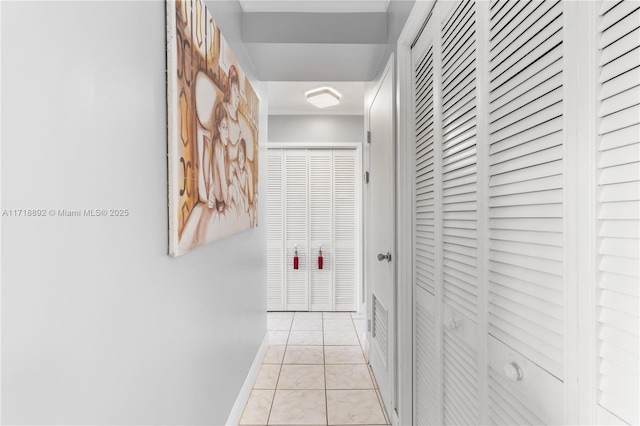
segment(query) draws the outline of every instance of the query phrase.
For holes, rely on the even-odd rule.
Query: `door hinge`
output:
[[[369,318],[367,321],[367,331],[370,332],[371,332],[371,321]]]
[[[371,143],[371,131],[367,131],[367,143]]]
[[[369,173],[368,171],[364,173],[363,179],[365,184],[368,184],[369,182]]]

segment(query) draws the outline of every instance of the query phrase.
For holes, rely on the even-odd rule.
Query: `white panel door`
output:
[[[310,281],[310,311],[332,311],[334,307],[334,299],[335,295],[333,283],[333,277],[334,263],[332,238],[334,225],[332,217],[334,198],[334,179],[332,150],[309,150],[309,213],[310,263],[309,267]],[[319,269],[318,258],[321,249],[323,256],[323,269]]]
[[[373,257],[370,264],[371,290],[371,344],[369,361],[376,377],[383,400],[388,412],[393,412],[394,385],[394,317],[395,289],[392,253],[394,245],[393,235],[394,229],[393,215],[394,203],[394,175],[393,90],[393,74],[392,67],[388,66],[369,109],[369,122],[371,135],[370,158],[371,218],[370,222],[371,236],[371,253]]]
[[[284,191],[285,256],[285,310],[304,311],[309,310],[309,249],[308,245],[309,233],[309,218],[308,159],[307,150],[287,149],[284,153],[284,176],[285,180]],[[296,246],[299,258],[299,269],[293,269],[293,260]]]
[[[599,103],[598,190],[598,273],[598,421],[602,424],[621,423],[640,424],[639,326],[640,284],[640,164],[640,2],[632,1],[612,2],[606,1],[601,4],[599,22]]]
[[[564,419],[563,409],[557,410],[555,404],[562,406],[562,380],[564,376],[564,281],[563,234],[564,224],[563,201],[564,194],[563,133],[563,4],[559,2],[509,2],[493,1],[490,9],[489,124],[489,290],[488,333],[500,343],[489,347],[489,418],[492,423],[562,423]],[[531,362],[528,369],[518,361],[516,354]],[[551,406],[543,397],[550,394],[558,395]],[[545,380],[532,380],[537,374],[547,375]],[[523,415],[522,406],[528,407],[529,414]],[[504,366],[497,359],[510,359]],[[546,389],[535,383],[545,383]]]

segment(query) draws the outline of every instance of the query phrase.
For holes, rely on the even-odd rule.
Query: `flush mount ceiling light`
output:
[[[340,103],[341,95],[333,89],[328,87],[322,87],[320,88],[314,89],[305,93],[307,101],[318,108],[324,108],[337,105]]]

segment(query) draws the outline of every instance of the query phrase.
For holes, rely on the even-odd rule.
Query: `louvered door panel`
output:
[[[564,339],[563,235],[563,172],[562,13],[562,2],[492,2],[490,24],[490,68],[489,229],[489,333],[496,338],[559,378],[563,376]],[[536,417],[518,417],[517,404],[500,405],[497,401],[506,397],[500,389],[499,379],[494,379],[489,389],[491,408],[498,419],[511,419],[518,422],[535,422]],[[520,404],[528,404],[525,398]]]
[[[640,41],[640,4],[636,1],[602,2],[599,26],[599,116],[598,183],[599,254],[598,301],[598,363],[599,371],[598,384],[599,422],[609,422],[613,416],[629,424],[640,424],[638,402],[640,398],[639,386],[640,380],[638,359],[640,355],[639,319],[640,239]]]
[[[283,225],[284,221],[283,196],[283,150],[268,150],[267,193],[267,306],[267,310],[276,311],[284,309],[284,262]]]
[[[442,91],[442,175],[443,201],[443,287],[444,301],[470,319],[478,322],[477,297],[477,214],[476,121],[476,38],[475,2],[461,2],[454,10],[443,26]]]
[[[332,160],[332,152],[328,150],[309,150],[309,220],[310,242],[310,310],[315,311],[333,311],[332,242],[333,179]],[[320,247],[322,245],[323,259],[323,270],[318,269],[318,258]]]
[[[451,425],[473,425],[479,423],[478,397],[479,393],[477,362],[478,329],[476,324],[460,313],[444,304],[442,316],[444,325],[442,338],[443,350],[443,406],[444,424]]]
[[[286,150],[284,155],[285,177],[285,238],[286,256],[285,267],[286,271],[285,290],[285,310],[309,310],[309,300],[308,241],[309,232],[308,203],[308,158],[306,150]],[[293,257],[296,244],[298,249],[299,259],[299,270],[293,270]]]
[[[433,295],[421,287],[416,287],[415,292],[415,376],[416,425],[434,425],[438,424],[436,417],[436,403],[437,399],[436,388],[437,375],[439,370],[435,354],[435,299]]]
[[[356,294],[357,264],[357,194],[356,181],[357,169],[356,152],[352,150],[333,150],[334,190],[333,220],[334,226],[334,279],[335,311],[355,311]]]
[[[435,295],[435,233],[434,168],[434,111],[433,98],[434,94],[433,79],[433,46],[430,46],[418,64],[415,71],[416,104],[415,120],[416,124],[415,173],[415,276],[416,284]]]

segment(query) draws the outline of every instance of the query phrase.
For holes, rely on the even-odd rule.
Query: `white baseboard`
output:
[[[254,383],[257,377],[260,367],[265,356],[269,345],[268,332],[264,338],[257,352],[251,367],[240,390],[238,395],[226,422],[226,426],[234,426],[238,425],[245,407],[248,400]]]

